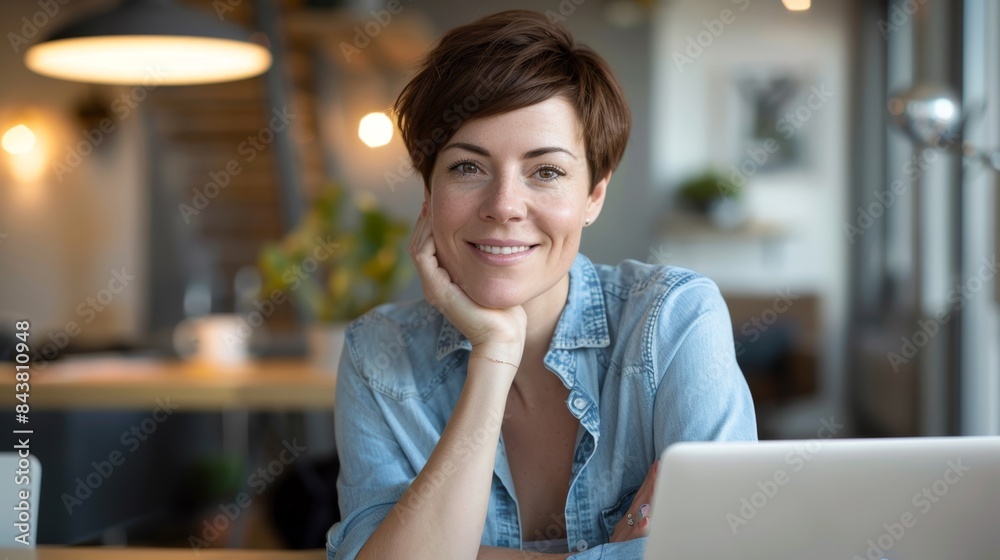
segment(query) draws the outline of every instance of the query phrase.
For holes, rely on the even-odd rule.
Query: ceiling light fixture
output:
[[[787,10],[791,11],[806,11],[810,9],[811,5],[811,0],[781,0]]]
[[[191,85],[239,80],[259,75],[270,67],[272,59],[269,49],[251,41],[249,32],[238,26],[214,19],[203,12],[177,5],[171,0],[124,0],[118,7],[89,17],[61,29],[45,40],[29,48],[25,55],[25,64],[32,71],[50,77],[73,81],[125,85],[147,84],[152,80],[158,85]]]

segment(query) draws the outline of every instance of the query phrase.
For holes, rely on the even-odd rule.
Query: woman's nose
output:
[[[516,174],[499,174],[490,184],[486,190],[486,197],[481,206],[480,217],[485,220],[494,220],[500,223],[504,223],[512,219],[519,220],[524,218],[526,214],[526,208],[524,186]]]

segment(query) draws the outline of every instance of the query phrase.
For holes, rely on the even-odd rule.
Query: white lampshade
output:
[[[75,81],[125,85],[141,84],[186,85],[231,81],[259,75],[270,67],[272,58],[268,48],[250,41],[249,33],[237,26],[216,20],[203,12],[176,5],[170,0],[126,0],[119,6],[71,25],[28,49],[25,55],[25,65],[34,72],[51,77]]]
[[[790,11],[806,11],[810,9],[811,5],[811,0],[782,0],[785,7]]]

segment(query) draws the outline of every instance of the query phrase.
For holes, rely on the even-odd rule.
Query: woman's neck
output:
[[[522,360],[527,359],[540,362],[547,353],[563,310],[567,303],[569,288],[569,275],[567,274],[555,285],[547,291],[523,305],[527,318],[527,328],[524,351]]]

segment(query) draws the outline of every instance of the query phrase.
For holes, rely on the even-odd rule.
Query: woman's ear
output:
[[[605,200],[607,186],[613,173],[609,173],[595,185],[588,197],[586,212],[586,217],[591,223],[595,222],[601,211]]]

